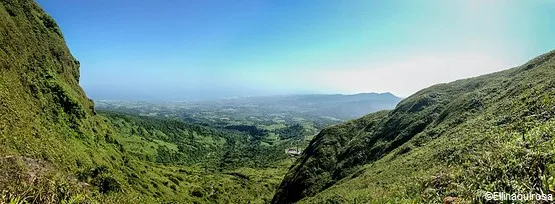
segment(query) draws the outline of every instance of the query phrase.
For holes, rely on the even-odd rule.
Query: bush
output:
[[[196,189],[193,189],[190,193],[192,196],[202,198],[200,197],[204,197],[204,193],[202,189],[198,188],[194,188]]]
[[[96,178],[94,181],[95,186],[97,186],[101,192],[105,194],[111,192],[117,192],[121,191],[121,184],[115,179],[109,176],[101,176],[103,177]]]

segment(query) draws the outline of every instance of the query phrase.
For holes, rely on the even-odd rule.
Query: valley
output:
[[[91,100],[81,86],[81,62],[71,54],[61,29],[53,18],[33,0],[0,0],[0,203],[284,203],[491,203],[484,195],[489,192],[555,194],[555,50],[545,53],[519,66],[481,76],[433,85],[404,99],[390,93],[330,94],[305,94],[246,97],[199,101],[163,101]]]
[[[189,198],[184,200],[198,200],[204,202],[243,202],[268,203],[288,169],[315,135],[324,127],[340,123],[350,118],[348,116],[328,115],[317,106],[305,100],[316,96],[291,96],[294,100],[277,96],[260,99],[236,99],[240,102],[215,101],[188,103],[184,102],[166,102],[160,103],[117,101],[98,101],[96,110],[115,131],[107,140],[116,143],[129,155],[142,161],[180,168],[178,172],[186,172],[177,182],[169,183],[151,181],[141,185],[139,191],[146,195],[152,192],[154,197],[164,197],[151,185],[168,187],[174,190],[179,189],[180,182],[189,178],[189,171],[211,176],[198,178],[193,182],[201,187],[189,191]],[[369,112],[374,99],[378,105],[388,100],[388,106],[392,108],[399,99],[390,95],[385,96],[384,100],[380,100],[379,94],[369,94],[365,97],[341,96],[333,96],[334,100],[316,100],[329,106],[347,106],[354,102],[364,101],[369,107]],[[239,184],[245,192],[228,195],[240,189],[230,190]],[[314,109],[299,108],[309,103]],[[149,176],[139,174],[135,177],[141,178]],[[333,116],[344,119],[329,119]],[[284,100],[291,100],[288,104],[283,103]],[[176,181],[170,175],[170,181]],[[223,182],[226,178],[231,181]]]

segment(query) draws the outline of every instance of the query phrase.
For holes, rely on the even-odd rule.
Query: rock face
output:
[[[485,131],[497,128],[507,132],[516,132],[520,135],[541,124],[552,119],[555,114],[555,50],[538,57],[519,67],[495,73],[445,84],[441,84],[422,90],[400,102],[394,110],[375,113],[347,123],[324,129],[313,140],[304,153],[291,168],[274,196],[272,203],[293,203],[305,198],[315,196],[327,189],[334,187],[337,182],[348,183],[349,179],[365,172],[372,172],[372,164],[376,162],[386,165],[400,156],[422,147],[434,149],[435,142],[450,135],[464,133],[462,127],[469,125],[470,121],[485,119],[489,123],[483,123]],[[464,148],[455,150],[465,152]],[[361,170],[364,165],[371,166]],[[389,155],[388,160],[382,159]],[[438,161],[444,158],[433,160]]]

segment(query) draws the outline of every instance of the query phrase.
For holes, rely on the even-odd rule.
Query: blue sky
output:
[[[53,16],[60,26],[72,52],[81,62],[81,84],[92,99],[157,100],[179,100],[217,98],[238,96],[310,93],[390,92],[404,97],[430,85],[492,72],[520,65],[531,58],[555,48],[555,1],[484,1],[480,0],[458,1],[394,1],[351,0],[347,1],[324,0],[304,1],[289,0],[271,1],[186,1],[178,0],[156,1],[152,0],[132,1],[128,0],[62,1],[38,0],[39,4]]]

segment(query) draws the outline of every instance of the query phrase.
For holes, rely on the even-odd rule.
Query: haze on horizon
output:
[[[221,98],[225,97],[314,93],[335,93],[390,92],[398,96],[405,97],[431,85],[493,72],[517,66],[538,55],[555,48],[555,23],[555,1],[540,0],[530,1],[446,1],[434,0],[412,1],[372,1],[364,0],[342,1],[325,0],[321,1],[205,1],[155,0],[135,1],[128,0],[114,1],[54,1],[38,0],[39,4],[56,19],[73,54],[81,63],[81,84],[91,99],[148,100],[175,100]]]

